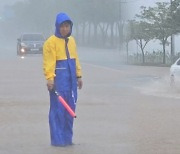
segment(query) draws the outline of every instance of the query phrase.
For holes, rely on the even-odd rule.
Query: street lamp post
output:
[[[175,35],[171,34],[171,63],[175,62],[174,61],[174,36]],[[172,17],[172,0],[170,0],[171,10],[171,19]]]
[[[122,25],[122,17],[121,12],[122,14],[121,5],[121,0],[118,0],[118,9],[119,23],[119,48],[121,51],[122,41],[122,28],[121,30],[122,26],[121,23]]]

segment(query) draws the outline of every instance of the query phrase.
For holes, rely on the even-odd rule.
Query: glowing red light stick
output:
[[[60,95],[55,89],[55,94],[56,94],[58,98],[60,103],[63,105],[70,115],[74,118],[76,118],[75,112],[74,112],[63,98],[64,97],[60,96]]]

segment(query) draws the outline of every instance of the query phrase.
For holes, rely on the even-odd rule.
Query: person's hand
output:
[[[83,82],[81,78],[78,78],[77,80],[78,88],[81,89],[83,85]]]
[[[47,87],[50,92],[54,87],[54,80],[47,80]]]

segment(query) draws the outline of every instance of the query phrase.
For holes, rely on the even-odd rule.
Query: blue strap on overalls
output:
[[[71,76],[71,81],[73,81],[72,73],[71,70],[70,61],[70,59],[71,61],[69,52],[68,48],[68,44],[69,38],[65,38],[65,47],[67,59],[69,69]]]
[[[67,38],[65,38],[65,46],[67,59],[70,59],[70,55],[68,49],[68,44],[67,46],[69,39]]]

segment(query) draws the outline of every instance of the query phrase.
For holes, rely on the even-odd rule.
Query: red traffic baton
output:
[[[60,95],[55,89],[54,91],[58,98],[60,103],[63,105],[70,115],[74,118],[76,118],[76,114],[75,113],[67,103],[63,98],[64,97],[60,96]]]

